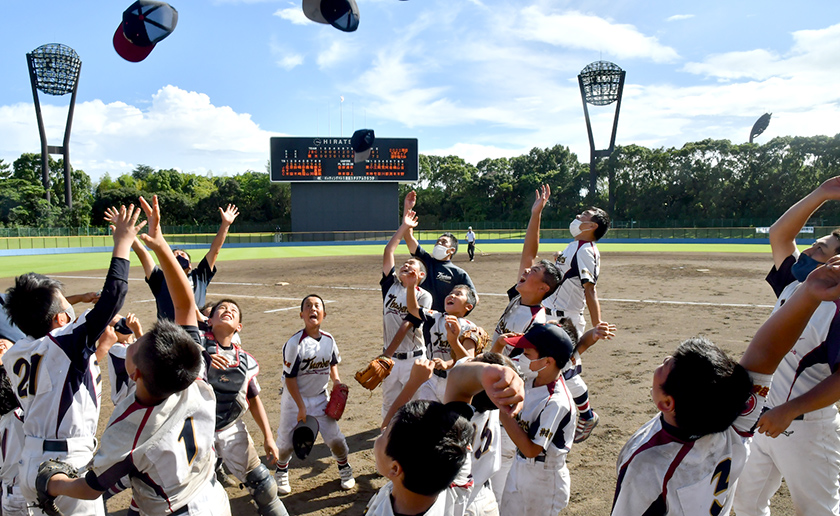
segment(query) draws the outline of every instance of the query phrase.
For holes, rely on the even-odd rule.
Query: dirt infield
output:
[[[600,342],[583,356],[584,376],[590,388],[592,405],[602,419],[589,441],[573,446],[568,458],[572,482],[571,501],[564,514],[609,514],[613,494],[616,456],[628,437],[656,412],[649,396],[653,368],[684,339],[696,335],[705,336],[738,358],[761,323],[768,317],[775,296],[763,280],[771,262],[770,254],[604,253],[598,289],[604,319],[619,326],[616,339]],[[344,381],[351,385],[350,399],[340,426],[347,437],[358,486],[349,492],[340,491],[338,471],[321,439],[307,461],[291,461],[292,494],[283,499],[291,515],[362,515],[365,504],[384,482],[375,470],[372,446],[378,433],[381,396],[379,389],[370,394],[355,383],[351,375],[382,350],[382,314],[380,289],[381,262],[379,257],[348,257],[221,262],[207,299],[235,298],[243,310],[243,346],[261,363],[262,398],[273,426],[279,421],[281,374],[281,346],[300,327],[299,302],[304,295],[316,292],[327,301],[327,316],[322,328],[335,336],[343,359],[339,371]],[[469,319],[491,330],[506,305],[505,291],[517,280],[518,254],[490,254],[470,262],[459,252],[455,261],[470,273],[482,297]],[[133,267],[125,311],[135,311],[147,327],[154,321],[155,304],[138,267]],[[58,274],[70,294],[99,289],[105,270]],[[256,514],[244,489],[228,489],[235,515]],[[793,514],[785,488],[773,501],[773,514]],[[123,514],[128,498],[124,493],[108,503],[112,513]],[[106,384],[100,429],[104,427],[112,409]],[[263,439],[250,416],[245,417],[258,448]],[[3,291],[13,283],[10,277],[0,280]]]

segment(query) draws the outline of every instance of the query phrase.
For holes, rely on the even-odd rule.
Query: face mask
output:
[[[797,261],[791,268],[791,272],[798,282],[804,282],[809,274],[818,267],[823,264],[804,254],[801,253]]]
[[[65,313],[69,316],[70,320],[69,324],[75,321],[76,319],[76,315],[74,309],[72,305],[71,305],[61,313]]]
[[[448,253],[449,248],[439,244],[436,244],[433,249],[432,256],[435,259],[439,261],[443,261],[447,259]]]
[[[573,237],[577,237],[582,231],[580,227],[583,221],[576,219],[570,223],[569,230]]]
[[[547,361],[545,361],[543,367],[540,368],[536,370],[532,370],[531,369],[532,373],[536,374],[538,373],[547,367]],[[541,359],[537,359],[540,360],[544,360],[542,357]],[[535,361],[531,361],[532,364]]]
[[[178,262],[182,269],[186,269],[190,267],[190,261],[185,257],[181,255],[177,255],[176,258],[177,262]]]

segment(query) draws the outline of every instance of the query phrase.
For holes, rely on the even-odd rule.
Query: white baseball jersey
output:
[[[520,296],[514,286],[507,291],[510,301],[498,322],[494,331],[493,344],[505,333],[525,333],[535,324],[543,324],[547,321],[545,309],[542,305],[534,306],[522,305]],[[520,350],[506,343],[502,353],[512,359],[522,374],[533,379],[533,375],[529,368],[529,361]]]
[[[565,312],[567,316],[572,317],[576,314],[582,314],[586,305],[583,286],[587,283],[596,284],[600,270],[600,254],[594,242],[587,242],[576,240],[568,244],[555,263],[561,275],[561,283],[555,292],[544,301],[544,305],[551,309],[553,314],[556,310]]]
[[[141,513],[151,515],[168,514],[188,504],[214,478],[216,457],[213,447],[216,405],[213,389],[203,379],[198,379],[186,389],[171,395],[158,405],[146,406],[136,401],[133,393],[116,407],[107,427],[101,436],[99,448],[95,453],[93,463],[85,478],[92,488],[102,491],[130,474],[133,498]],[[220,509],[219,514],[227,513]]]
[[[459,516],[467,513],[483,488],[491,492],[487,483],[495,472],[499,470],[501,461],[500,438],[502,430],[499,420],[498,410],[488,410],[480,412],[476,411],[471,419],[474,430],[474,438],[465,463],[456,479],[447,491],[448,503],[452,508],[454,516]]]
[[[23,414],[22,409],[18,408],[3,415],[0,419],[0,478],[5,486],[11,486],[17,484],[17,477],[19,473],[19,461],[24,445],[23,420]]]
[[[637,430],[620,452],[617,464],[617,482],[612,515],[619,516],[634,514],[674,514],[689,515],[730,514],[733,498],[732,487],[740,476],[747,458],[747,445],[766,399],[772,376],[749,372],[754,386],[745,409],[728,430],[692,439],[677,428],[665,423],[660,413]]]
[[[390,344],[408,313],[406,297],[406,289],[399,283],[394,267],[388,275],[383,275],[380,284],[383,296],[383,322],[384,348]],[[425,349],[422,331],[418,328],[412,328],[400,343],[395,352],[400,353],[407,353],[419,349]],[[415,287],[416,297],[420,308],[429,308],[432,304],[432,297],[430,293],[419,287]]]
[[[813,314],[805,329],[791,350],[787,353],[774,374],[774,379],[766,405],[771,408],[804,394],[829,376],[840,367],[840,301],[823,301]],[[776,290],[781,286],[785,285],[778,295],[778,299],[774,307],[774,312],[791,297],[800,284],[789,271],[799,253],[795,253],[785,261],[779,270],[773,269],[766,279]],[[838,411],[833,404],[820,410],[824,417],[830,417]]]
[[[426,340],[427,358],[432,359],[438,358],[442,360],[447,361],[452,359],[451,348],[447,336],[447,332],[445,324],[447,314],[429,309],[421,309],[420,314],[424,325],[423,329],[424,337]],[[460,328],[459,340],[467,330],[476,330],[477,326],[469,320],[459,316],[458,321]]]
[[[321,331],[319,340],[307,335],[305,330],[301,330],[290,338],[283,347],[284,377],[297,379],[297,385],[302,397],[313,397],[325,392],[330,378],[330,367],[340,363],[340,355],[334,339],[329,333]]]
[[[395,514],[391,502],[391,498],[393,490],[393,485],[390,481],[378,491],[369,502],[363,514],[366,516],[394,516]],[[428,510],[422,516],[447,516],[445,510],[445,504],[446,498],[443,491]]]
[[[561,458],[567,454],[573,441],[576,419],[575,405],[562,377],[554,382],[541,386],[535,386],[533,381],[525,381],[525,398],[522,411],[514,417],[532,441],[543,448],[543,454],[548,458]]]
[[[60,439],[80,437],[95,437],[100,412],[101,380],[100,370],[95,355],[97,341],[111,320],[121,307],[126,293],[129,261],[121,258],[112,258],[100,299],[94,307],[81,315],[76,321],[54,330],[45,336],[37,339],[28,336],[14,344],[6,353],[3,358],[9,378],[25,414],[24,429],[25,435],[45,439]]]

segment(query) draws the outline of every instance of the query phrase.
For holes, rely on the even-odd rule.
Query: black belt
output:
[[[552,311],[553,310],[549,308],[545,308],[545,311],[547,315],[555,315],[561,317],[565,316],[564,315],[564,311],[560,310],[556,310]]]
[[[415,358],[419,356],[423,355],[423,350],[417,350],[407,353],[394,353],[392,358],[403,360],[410,358]]]
[[[68,452],[68,446],[66,440],[43,440],[43,452]]]
[[[795,417],[794,420],[800,420],[800,421],[804,420],[804,414],[800,414],[800,415]]]
[[[444,370],[434,369],[433,374],[441,378],[447,378],[448,371]]]
[[[543,454],[541,454],[537,456],[532,459],[536,462],[543,462],[543,464],[546,460],[546,456]],[[521,451],[517,450],[517,455],[522,458],[527,460],[531,459],[523,455]]]
[[[13,485],[9,484],[5,486],[6,488],[6,492],[10,497],[13,493]]]
[[[180,516],[189,515],[189,508],[188,503],[170,514],[170,516]],[[215,474],[210,478],[211,485],[215,485],[216,481]]]

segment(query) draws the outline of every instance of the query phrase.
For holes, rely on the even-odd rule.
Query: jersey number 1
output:
[[[35,395],[37,388],[37,375],[42,355],[34,354],[31,358],[31,363],[23,358],[19,358],[13,366],[13,372],[20,377],[20,381],[18,385],[17,392],[19,398],[25,398],[29,395]]]
[[[193,417],[187,417],[181,432],[178,441],[183,440],[186,456],[188,461],[188,465],[190,465],[195,457],[197,450],[194,433],[193,422]]]

